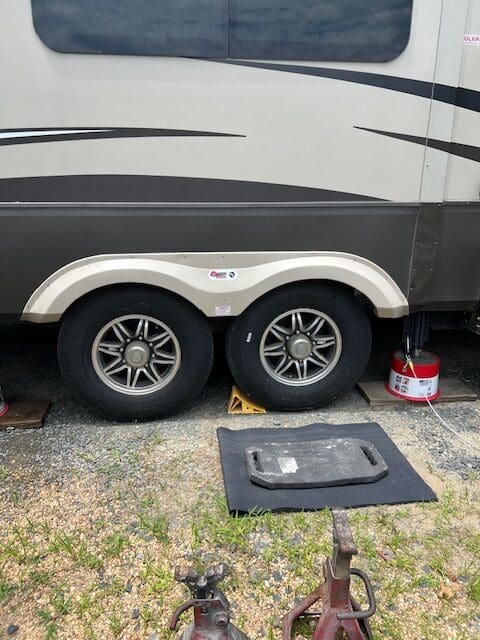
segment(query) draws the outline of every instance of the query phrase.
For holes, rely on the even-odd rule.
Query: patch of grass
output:
[[[28,586],[31,588],[43,586],[50,584],[52,577],[51,573],[49,571],[38,569],[34,569],[28,573]]]
[[[108,625],[110,630],[115,638],[118,638],[121,634],[126,625],[126,623],[122,621],[120,617],[114,614],[110,616]]]
[[[23,497],[21,484],[17,481],[18,482],[15,482],[10,490],[9,494],[9,498],[13,505],[19,507],[22,502]]]
[[[11,538],[0,551],[0,559],[4,559],[9,558],[20,565],[24,565],[37,562],[39,558],[39,550],[38,546],[32,538],[28,535],[26,530],[25,530],[17,526],[13,528]]]
[[[45,632],[45,640],[55,640],[57,637],[58,627],[51,614],[47,610],[41,609],[43,610],[38,611],[38,616],[42,622],[44,626]]]
[[[470,582],[468,586],[468,595],[471,600],[476,603],[480,603],[480,571],[474,575]]]
[[[167,564],[163,564],[160,562],[152,562],[151,560],[147,559],[141,574],[142,580],[145,582],[147,595],[154,595],[159,597],[160,603],[165,595],[172,591],[175,585],[175,581],[173,576],[171,567]]]
[[[72,598],[66,597],[63,588],[56,588],[51,600],[51,604],[53,609],[58,616],[63,616],[71,612],[73,608],[73,603]]]
[[[103,546],[103,550],[106,556],[112,558],[117,557],[121,554],[123,550],[129,546],[129,542],[128,537],[120,532],[114,532],[105,538]]]
[[[141,509],[137,515],[141,528],[145,531],[150,533],[155,539],[167,545],[169,541],[168,534],[168,518],[161,512],[158,500],[154,498],[146,498],[141,503]]]
[[[248,547],[249,535],[261,527],[263,523],[260,515],[254,512],[240,517],[233,517],[229,515],[226,501],[223,497],[215,500],[215,509],[202,511],[197,519],[196,531],[195,535],[198,537],[200,533],[207,540],[217,546],[227,547],[233,550],[238,549],[244,550]]]
[[[78,535],[63,533],[57,533],[54,537],[49,548],[49,552],[63,552],[70,556],[75,562],[84,567],[90,569],[100,569],[103,565],[102,560],[88,549],[88,546],[85,540],[81,540]]]
[[[12,584],[0,573],[0,604],[8,599],[15,591],[16,587]]]

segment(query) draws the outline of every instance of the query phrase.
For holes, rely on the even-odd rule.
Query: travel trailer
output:
[[[178,411],[201,391],[212,366],[212,327],[216,318],[225,319],[227,360],[238,385],[257,401],[281,411],[316,407],[330,401],[358,381],[370,356],[370,311],[382,318],[400,318],[418,311],[463,311],[477,318],[480,286],[480,3],[476,0],[147,0],[0,0],[0,266],[0,316],[39,323],[60,322],[58,358],[66,382],[97,410],[119,419],[147,419]]]

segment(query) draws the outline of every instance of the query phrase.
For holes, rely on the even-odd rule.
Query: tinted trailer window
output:
[[[33,16],[36,31],[45,44],[59,52],[176,56],[243,59],[384,62],[394,59],[404,50],[409,40],[413,0],[245,0],[104,0],[100,3],[96,0],[32,0]]]
[[[32,0],[33,18],[36,31],[45,44],[56,51],[70,53],[85,53],[206,57],[224,57],[226,52],[227,26],[226,0]]]
[[[233,58],[247,58],[281,60],[311,60],[334,61],[385,62],[396,58],[406,47],[410,34],[413,0],[294,0],[230,0],[229,56]]]

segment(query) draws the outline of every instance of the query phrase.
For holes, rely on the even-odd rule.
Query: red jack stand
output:
[[[177,609],[172,618],[170,626],[171,631],[176,630],[181,615],[190,608],[194,608],[194,620],[181,635],[179,640],[249,640],[247,636],[230,622],[230,606],[224,594],[217,586],[226,576],[228,572],[226,565],[222,564],[208,570],[204,576],[200,575],[193,569],[182,571],[177,568],[175,572],[175,579],[187,585],[193,597],[183,605]]]
[[[306,598],[283,619],[283,640],[292,640],[292,628],[295,621],[301,618],[319,618],[313,636],[313,640],[373,640],[371,629],[367,619],[375,613],[376,605],[372,587],[367,575],[361,571],[350,567],[352,557],[358,553],[353,541],[346,510],[332,510],[333,520],[333,557],[326,559],[323,567],[324,583]],[[350,594],[350,583],[351,575],[357,575],[364,583],[369,601],[369,609],[363,612]],[[317,602],[321,603],[323,609],[319,612],[308,612],[309,608]]]

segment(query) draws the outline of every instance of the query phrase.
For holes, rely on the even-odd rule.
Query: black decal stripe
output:
[[[480,91],[440,84],[434,86],[432,82],[365,72],[361,72],[348,70],[297,65],[281,64],[245,61],[223,60],[214,60],[221,63],[283,72],[331,79],[381,88],[426,98],[435,100],[477,112],[480,112]]]
[[[448,142],[429,138],[429,139],[422,137],[379,130],[360,127],[354,127],[357,129],[404,141],[430,147],[456,156],[465,158],[476,162],[480,162],[480,148],[468,145],[452,142]]]
[[[0,129],[0,134],[24,134],[20,136],[6,137],[0,137],[0,146],[16,145],[34,143],[66,141],[128,138],[151,137],[221,137],[244,138],[245,136],[237,134],[175,129],[128,128],[115,128],[101,127],[97,128],[75,127],[70,127],[63,132],[58,128],[16,129]],[[25,135],[29,133],[36,134],[31,136]],[[67,132],[75,129],[74,133]],[[58,133],[48,133],[53,131]]]
[[[366,196],[328,190],[288,185],[242,181],[183,177],[129,175],[92,175],[53,176],[0,179],[0,202],[159,202],[190,202],[194,203],[217,202],[231,203],[236,202],[309,202],[332,201],[373,201],[378,199]]]

